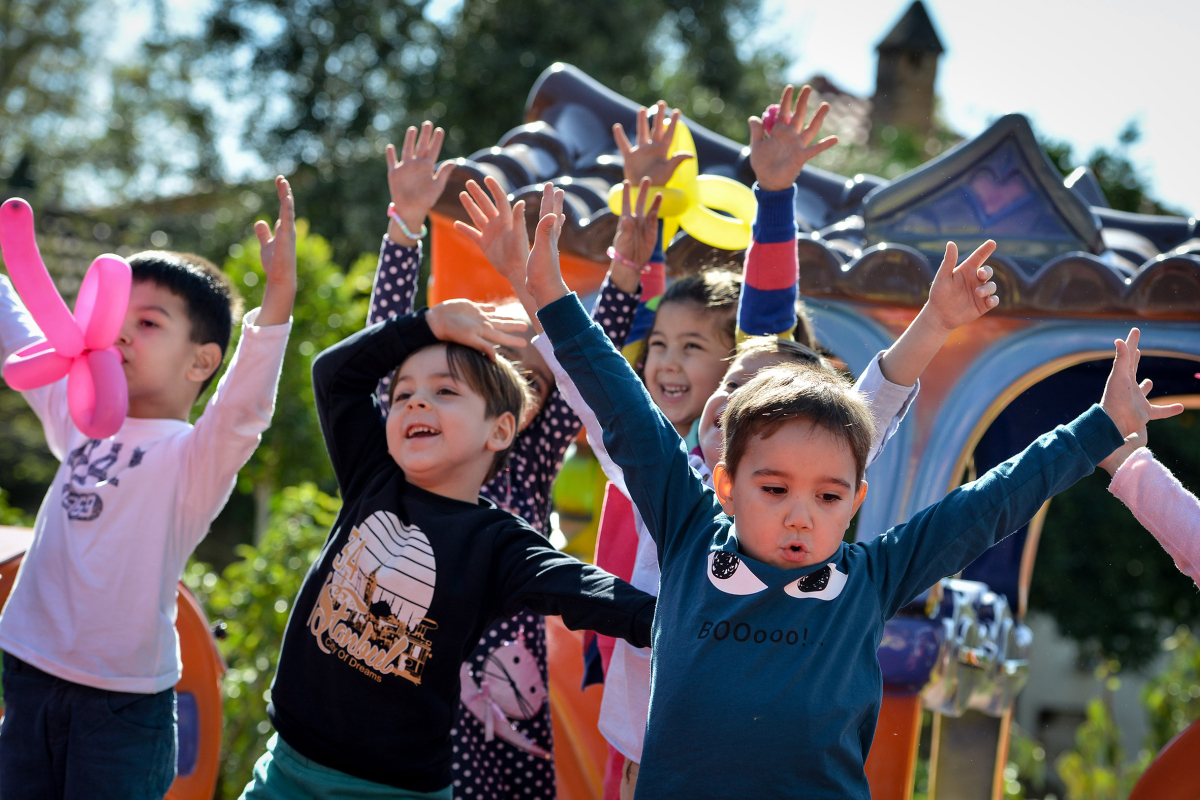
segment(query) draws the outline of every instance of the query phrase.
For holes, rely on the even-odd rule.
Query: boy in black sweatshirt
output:
[[[502,467],[526,405],[526,383],[509,362],[495,355],[493,345],[514,345],[512,333],[525,325],[466,301],[448,301],[428,310],[390,319],[354,335],[321,354],[312,365],[320,424],[345,503],[319,557],[310,570],[291,613],[271,694],[269,714],[276,731],[243,798],[341,797],[451,798],[451,736],[460,698],[459,667],[489,624],[523,606],[542,614],[560,614],[569,628],[588,628],[648,647],[655,600],[606,572],[559,553],[523,521],[479,498],[480,487]],[[379,381],[390,373],[392,398],[386,423],[381,418],[375,394]]]

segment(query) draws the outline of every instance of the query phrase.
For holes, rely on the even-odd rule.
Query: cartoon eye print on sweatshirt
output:
[[[736,554],[725,551],[714,551],[709,554],[707,573],[710,581],[718,590],[730,595],[752,595],[768,588]],[[849,577],[829,563],[820,569],[787,584],[784,588],[785,594],[798,599],[832,600],[839,596]]]

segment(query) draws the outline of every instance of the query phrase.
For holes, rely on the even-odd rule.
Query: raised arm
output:
[[[914,516],[911,520],[864,545],[885,618],[939,579],[959,572],[995,543],[1022,527],[1035,515],[1045,501],[1092,472],[1150,419],[1162,418],[1182,412],[1182,405],[1151,406],[1136,382],[1137,332],[1134,328],[1128,340],[1117,340],[1117,354],[1101,402],[1069,424],[1042,436],[1022,452]]]
[[[450,300],[427,310],[392,318],[360,331],[321,353],[313,362],[314,391],[319,418],[327,449],[343,495],[350,494],[357,481],[365,480],[389,460],[384,424],[375,392],[378,382],[414,352],[438,341],[456,341],[494,357],[493,345],[512,346],[523,341],[510,333],[525,329],[525,323],[497,314],[492,307],[463,300]]]
[[[407,129],[399,159],[393,144],[386,146],[387,174],[391,203],[388,209],[388,228],[381,246],[380,256],[370,298],[367,325],[373,325],[390,317],[411,313],[418,282],[425,223],[429,211],[441,195],[454,167],[452,160],[437,164],[445,132],[426,120],[419,130],[411,126]],[[388,380],[386,376],[380,383],[378,390],[381,410],[386,413],[388,394]]]
[[[754,188],[758,207],[752,230],[753,239],[746,253],[743,286],[738,309],[738,339],[748,336],[768,335],[792,338],[796,324],[795,307],[798,296],[798,264],[796,246],[796,225],[793,204],[796,181],[805,163],[837,142],[836,135],[814,142],[829,108],[827,102],[820,105],[807,125],[805,121],[811,88],[805,85],[799,93],[793,110],[792,103],[794,89],[790,85],[784,89],[775,123],[767,127],[757,116],[749,120],[751,133],[750,162],[758,180]]]
[[[561,222],[550,212],[541,218],[527,269],[527,287],[540,308],[539,315],[560,364],[573,379],[583,399],[594,412],[604,431],[603,440],[608,453],[624,474],[626,486],[660,549],[660,557],[669,552],[680,534],[701,519],[711,520],[721,512],[719,506],[689,465],[683,443],[673,427],[657,408],[625,359],[615,349],[563,283],[557,260],[557,231]],[[549,210],[549,201],[544,197],[543,210]]]
[[[655,609],[655,598],[631,586],[626,582],[597,567],[584,563],[549,546],[542,537],[522,526],[514,526],[512,530],[500,535],[495,556],[497,567],[490,572],[496,577],[496,590],[501,608],[507,616],[523,606],[541,615],[560,615],[568,628],[573,630],[586,629],[627,640],[639,648],[651,645],[650,631]]]
[[[1149,449],[1143,446],[1135,449],[1115,467],[1109,490],[1126,505],[1142,525],[1149,531],[1172,558],[1178,568],[1200,586],[1200,500],[1183,486],[1167,468],[1156,460]]]

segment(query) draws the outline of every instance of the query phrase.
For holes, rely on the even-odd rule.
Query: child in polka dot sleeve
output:
[[[549,704],[508,715],[519,736],[487,726],[478,717],[492,712],[490,702],[479,688],[486,673],[503,673],[507,668],[497,650],[503,643],[522,647],[534,656],[543,684],[547,679],[544,619],[528,611],[489,627],[463,669],[463,707],[452,734],[455,742],[454,797],[488,800],[556,796],[552,748]],[[424,222],[430,208],[441,197],[454,163],[437,164],[444,133],[426,121],[420,129],[408,129],[399,160],[392,145],[387,150],[389,188],[392,202],[369,311],[368,324],[411,312],[418,278]],[[523,370],[530,382],[537,404],[525,418],[504,471],[483,487],[481,494],[549,536],[550,489],[582,424],[558,391],[551,371],[532,344],[521,348],[502,348],[502,352]],[[459,229],[478,243],[493,266],[505,276],[514,269],[523,274],[529,246],[522,201],[513,209],[495,179],[487,180],[494,201],[473,181],[463,201],[479,230],[458,222]],[[592,315],[618,348],[628,335],[640,289],[638,272],[616,262],[601,290]],[[381,382],[380,397],[386,414],[387,382]]]

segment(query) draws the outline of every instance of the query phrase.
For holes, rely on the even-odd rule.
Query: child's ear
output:
[[[718,500],[727,516],[735,516],[734,503],[732,495],[733,483],[733,478],[724,461],[720,461],[715,467],[713,473],[713,484]]]
[[[185,374],[187,379],[198,383],[202,383],[213,375],[219,368],[224,358],[220,348],[216,343],[211,342],[195,346],[192,361]]]
[[[504,412],[495,419],[492,430],[486,444],[488,450],[494,452],[500,452],[511,446],[517,431],[516,417],[510,412]]]
[[[864,479],[856,492],[853,504],[851,517],[856,514],[864,501],[867,494],[868,484]]]

